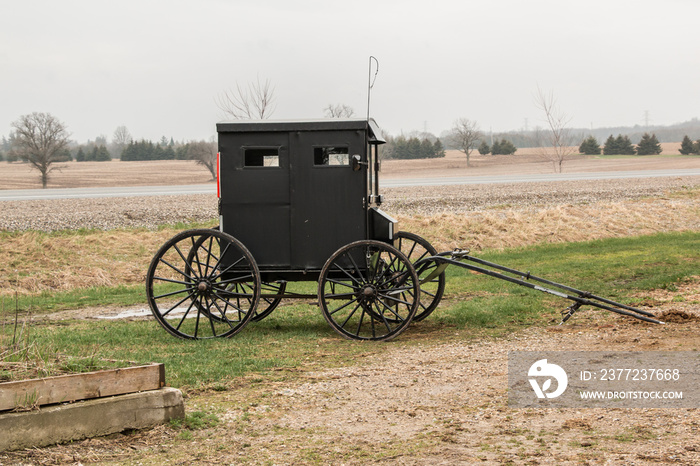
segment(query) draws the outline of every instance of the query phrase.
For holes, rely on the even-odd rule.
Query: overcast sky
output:
[[[48,112],[62,120],[79,143],[105,134],[110,140],[116,127],[126,125],[134,138],[187,140],[215,136],[215,123],[225,118],[214,101],[227,89],[259,79],[273,82],[277,103],[273,118],[319,118],[329,103],[350,105],[359,117],[366,116],[369,55],[379,59],[379,72],[372,93],[371,114],[390,135],[425,129],[438,135],[461,116],[478,121],[483,130],[504,131],[542,125],[542,115],[533,102],[537,87],[554,94],[561,109],[571,116],[573,127],[595,127],[643,124],[647,115],[652,124],[665,125],[700,117],[700,0],[421,0],[268,0],[121,0],[0,0],[0,135],[7,135],[18,116],[33,112]]]

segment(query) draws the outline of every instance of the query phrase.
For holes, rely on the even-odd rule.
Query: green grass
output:
[[[232,388],[242,383],[254,383],[257,377],[283,378],[299,367],[329,367],[361,361],[363,356],[381,354],[390,345],[418,345],[448,340],[472,338],[479,335],[499,335],[532,325],[545,325],[553,320],[569,301],[455,267],[449,267],[445,297],[437,311],[423,322],[416,323],[396,340],[388,343],[345,341],[329,328],[318,308],[303,300],[283,306],[262,322],[252,322],[234,338],[209,341],[186,341],[170,336],[154,321],[114,321],[36,322],[25,328],[23,338],[41,360],[48,361],[64,355],[94,359],[165,363],[168,383],[175,387],[221,389]],[[543,245],[510,250],[483,252],[479,257],[625,302],[635,302],[630,296],[639,291],[673,287],[689,277],[700,275],[700,232],[687,232],[569,244]],[[142,287],[118,287],[41,295],[33,298],[32,307],[80,307],[86,303],[146,306]],[[9,348],[13,339],[15,303],[5,302],[3,323],[0,327],[0,348]],[[303,283],[304,292],[313,292],[315,283]],[[20,320],[28,314],[22,310]]]
[[[69,291],[59,292],[51,292],[45,291],[35,295],[20,295],[16,297],[3,297],[0,301],[0,315],[14,312],[16,308],[25,311],[31,311],[35,313],[53,312],[90,307],[121,306],[127,307],[146,303],[145,285],[122,285],[115,287],[99,287],[81,288]]]

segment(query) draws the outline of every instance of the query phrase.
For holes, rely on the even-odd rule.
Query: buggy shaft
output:
[[[416,269],[420,270],[422,265],[432,262],[448,265],[454,265],[535,290],[543,292],[576,302],[580,305],[588,305],[653,323],[663,323],[653,318],[653,314],[603,298],[560,284],[506,267],[463,254],[459,254],[458,260],[446,257],[454,253],[447,252],[423,259],[415,264]],[[540,286],[530,282],[481,267],[461,262],[461,260],[468,260],[500,270],[525,277],[529,280],[535,281],[560,288],[577,294],[577,296]]]

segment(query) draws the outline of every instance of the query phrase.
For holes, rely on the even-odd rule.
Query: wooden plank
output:
[[[159,389],[165,385],[164,364],[155,363],[148,365],[59,376],[37,379],[0,383],[0,411],[9,410],[19,407],[30,407],[63,402],[67,402]]]

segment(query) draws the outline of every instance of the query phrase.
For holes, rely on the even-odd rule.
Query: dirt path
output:
[[[437,342],[417,324],[380,354],[360,355],[353,366],[324,370],[322,360],[279,372],[270,382],[251,376],[238,380],[224,391],[189,393],[186,402],[188,412],[201,411],[218,415],[219,424],[184,437],[180,431],[169,426],[42,449],[0,454],[1,464],[73,464],[93,462],[131,464],[406,464],[625,464],[700,464],[700,414],[697,409],[517,409],[508,407],[507,379],[509,350],[649,351],[698,350],[700,346],[700,276],[672,291],[660,291],[647,298],[647,303],[662,312],[668,323],[664,327],[595,311],[578,314],[566,325],[523,329],[504,338],[477,336],[456,330],[449,341]],[[363,343],[337,341],[342,345]]]

